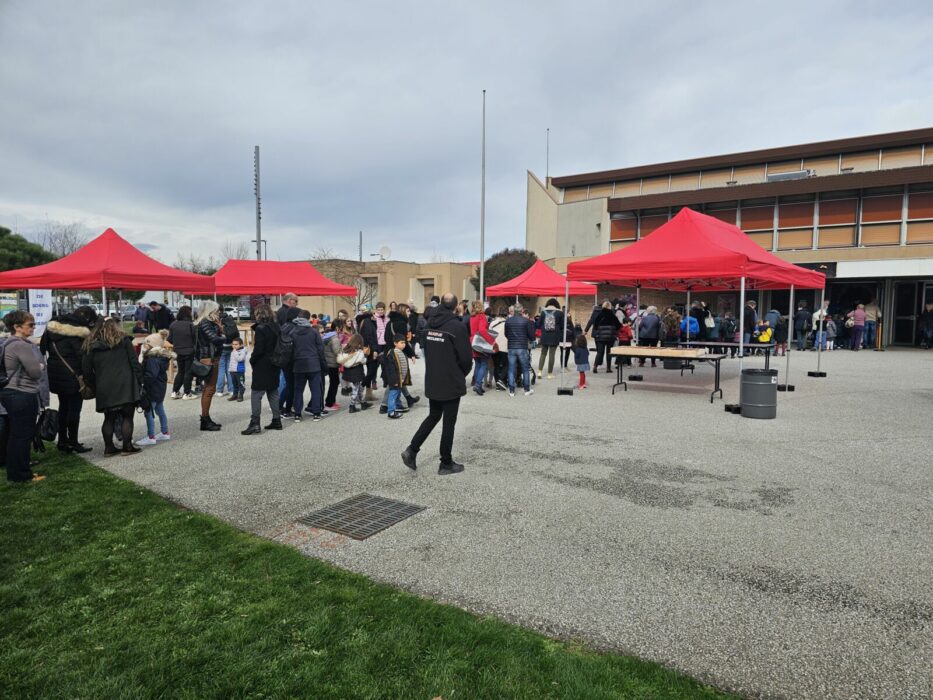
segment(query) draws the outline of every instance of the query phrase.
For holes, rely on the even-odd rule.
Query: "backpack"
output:
[[[731,338],[735,334],[737,329],[737,325],[735,319],[725,319],[722,323],[722,332],[723,336]]]
[[[551,332],[556,330],[556,321],[554,313],[545,313],[543,324],[543,330],[546,331]]]
[[[220,319],[226,340],[229,344],[233,339],[239,338],[239,330],[236,322],[230,315],[225,315]]]
[[[283,331],[279,336],[270,360],[274,366],[284,369],[289,367],[293,361],[294,353],[294,341],[290,333]]]

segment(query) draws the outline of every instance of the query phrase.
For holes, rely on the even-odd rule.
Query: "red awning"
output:
[[[214,282],[212,278],[179,270],[159,262],[140,251],[110,228],[75,252],[58,260],[43,265],[0,273],[0,289],[92,289],[111,288],[129,290],[173,290],[205,294],[214,292]]]
[[[340,296],[355,297],[358,290],[353,286],[339,284],[326,278],[307,261],[290,262],[249,260],[229,260],[213,276],[216,286],[216,292],[220,295],[256,295],[293,293],[306,296]]]
[[[746,289],[785,289],[793,285],[798,288],[819,289],[825,286],[825,276],[821,273],[791,264],[766,251],[754,242],[738,227],[685,207],[668,222],[637,242],[619,250],[568,265],[568,278],[577,280],[683,291],[714,291],[739,290],[741,277],[746,277]]]
[[[488,287],[485,291],[487,296],[564,296],[566,289],[566,278],[542,261],[538,260],[527,270],[515,278],[499,284]],[[570,296],[594,296],[597,290],[595,286],[581,282],[570,282],[569,290]]]

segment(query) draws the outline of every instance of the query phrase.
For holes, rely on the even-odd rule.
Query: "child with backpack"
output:
[[[587,388],[586,379],[586,373],[590,371],[589,354],[588,342],[585,334],[579,334],[574,341],[574,357],[576,368],[580,376],[578,388],[583,389]]]
[[[337,356],[337,360],[343,369],[343,378],[351,384],[349,413],[355,413],[368,408],[372,405],[363,400],[363,383],[365,376],[365,367],[370,351],[370,347],[364,347],[363,337],[357,333],[352,336]]]
[[[134,443],[140,447],[154,445],[161,442],[170,440],[168,421],[164,407],[164,402],[167,389],[167,373],[170,361],[176,359],[176,354],[163,346],[168,333],[167,329],[146,337],[141,345],[139,356],[139,360],[143,367],[143,386],[149,405],[144,413],[147,426],[147,435]],[[155,416],[159,417],[160,433],[155,431]]]

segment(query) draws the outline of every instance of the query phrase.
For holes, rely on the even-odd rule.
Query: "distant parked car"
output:
[[[132,305],[127,305],[120,308],[120,319],[123,321],[135,321],[135,315],[136,307]]]

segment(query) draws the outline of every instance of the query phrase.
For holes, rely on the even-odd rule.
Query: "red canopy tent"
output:
[[[311,296],[356,296],[358,290],[353,286],[339,284],[328,279],[316,270],[309,262],[303,261],[291,262],[248,260],[229,260],[213,276],[217,294],[226,295],[282,294],[290,292],[300,295]]]
[[[0,273],[0,289],[101,289],[112,288],[132,290],[168,289],[189,291],[199,293],[211,293],[215,290],[213,278],[179,270],[159,262],[140,251],[109,227],[105,232],[76,251],[58,260],[43,265]]]
[[[648,236],[625,248],[568,265],[567,280],[583,280],[635,286],[637,295],[641,287],[657,289],[687,291],[688,305],[691,291],[740,291],[740,307],[745,307],[745,289],[757,290],[790,288],[790,309],[793,313],[793,288],[825,289],[825,274],[794,265],[766,251],[754,242],[738,227],[684,207],[676,216]],[[744,341],[744,313],[739,318]]]
[[[511,280],[495,285],[486,288],[486,296],[559,296],[569,292],[569,296],[594,296],[597,291],[596,286],[582,282],[572,282],[568,283],[566,278],[542,261],[538,260],[527,270]]]

